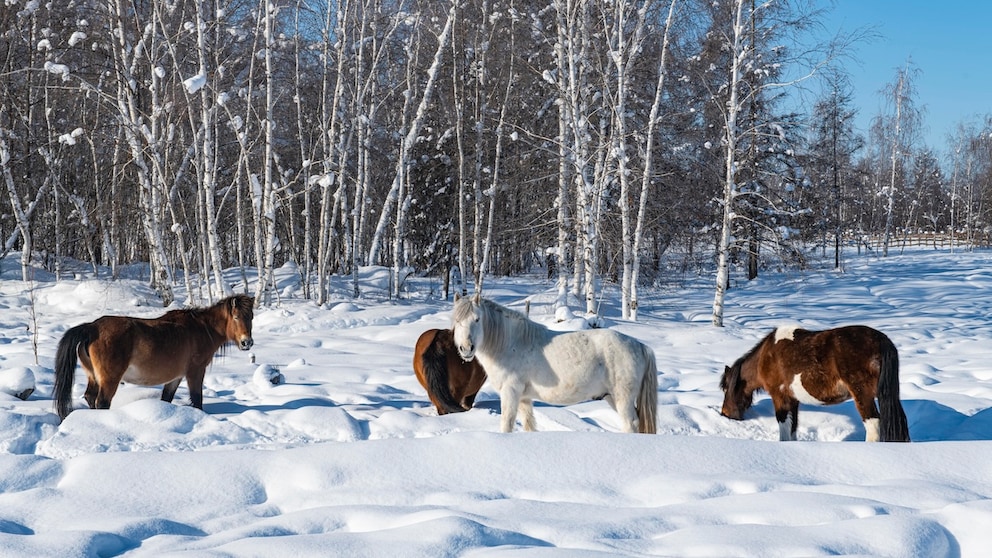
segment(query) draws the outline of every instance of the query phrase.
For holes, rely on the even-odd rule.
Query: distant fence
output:
[[[948,232],[929,232],[895,233],[890,237],[889,246],[889,251],[913,247],[913,248],[928,247],[938,250],[984,248],[992,247],[992,236],[989,231],[972,231],[971,233],[965,232],[952,233]],[[856,247],[860,250],[865,249],[869,251],[882,251],[884,243],[884,235],[861,235],[853,234],[845,236],[845,243],[849,246]]]

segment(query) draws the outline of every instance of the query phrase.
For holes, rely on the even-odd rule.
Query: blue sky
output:
[[[844,63],[854,89],[854,106],[859,109],[858,126],[866,132],[870,120],[886,108],[880,91],[895,80],[897,70],[911,60],[919,72],[916,79],[917,106],[926,109],[924,141],[939,154],[946,151],[949,137],[961,122],[992,114],[992,46],[992,2],[984,0],[945,0],[941,2],[917,0],[836,0],[829,2],[823,0],[828,12],[823,22],[828,32],[847,31],[869,27],[878,35],[874,40],[857,44],[851,60]]]

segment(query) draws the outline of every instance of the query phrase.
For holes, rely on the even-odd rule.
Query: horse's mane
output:
[[[725,390],[731,384],[731,380],[735,382],[739,381],[741,376],[743,363],[753,357],[758,351],[776,332],[778,328],[774,329],[748,351],[734,362],[729,368],[730,378],[725,374],[720,383]]]
[[[497,349],[504,349],[511,343],[519,343],[528,346],[547,335],[548,329],[543,325],[533,321],[520,312],[498,304],[488,299],[480,299],[477,304],[485,333],[484,342],[488,348]],[[453,317],[454,321],[459,321],[468,316],[474,304],[468,300],[460,301],[455,305]]]
[[[223,334],[216,330],[216,324],[210,323],[215,320],[208,321],[209,314],[230,304],[232,300],[236,301],[238,312],[249,319],[253,318],[254,301],[253,297],[243,294],[237,294],[225,298],[208,307],[193,307],[170,310],[158,319],[162,320],[187,323],[191,320],[200,326],[210,336]],[[222,354],[226,353],[226,342],[217,349]]]
[[[239,313],[248,317],[253,317],[253,309],[254,307],[253,298],[248,295],[242,294],[237,294],[225,298],[207,307],[191,307],[169,310],[159,318],[162,319],[174,319],[187,316],[201,321],[205,314],[228,305],[235,299]]]

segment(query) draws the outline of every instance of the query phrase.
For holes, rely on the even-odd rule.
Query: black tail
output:
[[[77,362],[77,348],[81,343],[85,348],[89,345],[95,332],[92,322],[70,328],[63,336],[58,345],[55,363],[55,376],[53,392],[53,397],[58,415],[62,420],[73,410],[72,399],[72,391],[74,383],[74,374]]]
[[[460,402],[456,401],[450,390],[449,373],[447,366],[447,356],[439,341],[439,337],[444,334],[443,330],[438,333],[422,356],[422,361],[428,389],[432,399],[438,407],[439,414],[462,412],[466,410],[461,406]]]
[[[899,360],[897,350],[891,341],[883,335],[880,341],[880,372],[877,389],[880,417],[880,440],[892,442],[909,442],[910,438],[907,419],[900,401],[899,378]]]

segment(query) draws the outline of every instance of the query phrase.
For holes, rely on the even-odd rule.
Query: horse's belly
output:
[[[850,393],[842,383],[838,382],[827,385],[819,385],[814,383],[807,389],[802,380],[803,375],[795,375],[791,387],[794,397],[801,403],[817,405],[830,405],[839,403],[847,400],[851,397]]]
[[[160,370],[154,367],[137,365],[131,364],[125,371],[122,381],[130,384],[144,386],[153,386],[165,384],[172,381],[178,377],[182,377],[182,374],[177,375],[173,372]]]
[[[514,370],[508,370],[492,361],[480,362],[486,370],[490,384],[495,388],[497,392],[502,393],[505,384],[516,386],[520,390],[520,397],[557,405],[571,405],[595,399],[599,399],[608,394],[608,390],[599,380],[585,376],[563,378],[550,374],[537,374],[530,368],[531,374],[522,374]]]
[[[524,396],[541,401],[557,405],[572,405],[596,399],[601,399],[609,393],[605,386],[593,385],[576,386],[566,382],[561,384],[550,386],[529,384],[525,390]]]

